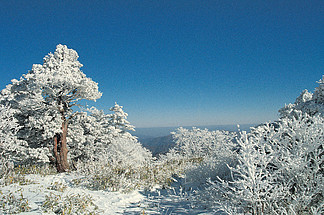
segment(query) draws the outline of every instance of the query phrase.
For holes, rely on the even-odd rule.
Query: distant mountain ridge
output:
[[[153,156],[157,156],[160,154],[164,154],[168,152],[170,148],[174,147],[175,145],[175,143],[173,139],[171,134],[167,136],[153,138],[139,139],[139,140],[144,147],[148,149],[152,152]]]

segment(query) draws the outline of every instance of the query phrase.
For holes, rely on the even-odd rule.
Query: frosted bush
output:
[[[312,214],[312,211],[322,211],[324,191],[323,165],[324,121],[322,117],[311,117],[306,114],[299,114],[298,120],[294,118],[290,119],[286,118],[279,121],[273,124],[267,124],[256,127],[249,134],[242,132],[237,140],[240,147],[238,154],[238,166],[230,167],[231,171],[231,180],[218,179],[210,182],[211,186],[206,191],[201,193],[201,198],[206,198],[206,204],[210,204],[216,211],[219,210],[231,214],[280,214],[285,213],[308,214]]]
[[[170,160],[177,160],[182,163],[183,169],[182,171],[185,173],[185,179],[188,186],[197,186],[205,184],[207,179],[210,178],[214,179],[217,177],[227,177],[229,170],[226,164],[231,164],[235,163],[235,149],[236,145],[234,139],[237,133],[225,131],[210,131],[205,129],[194,128],[191,130],[180,128],[175,132],[173,133],[173,137],[176,143],[176,147],[174,148],[172,154],[170,151],[167,155]]]
[[[89,215],[99,214],[103,213],[98,209],[98,206],[94,204],[92,199],[90,195],[83,194],[71,194],[63,196],[61,195],[56,195],[52,193],[50,195],[46,195],[45,199],[46,198],[41,207],[42,207],[43,212],[50,213],[48,212],[53,212],[56,214],[61,214],[72,215],[76,214]]]
[[[3,214],[17,214],[30,211],[30,207],[28,203],[28,201],[23,195],[21,191],[19,194],[19,191],[14,192],[2,193],[1,189],[0,192],[0,212]]]
[[[13,184],[24,185],[26,185],[34,183],[33,181],[26,178],[26,175],[35,174],[37,174],[43,176],[49,175],[56,174],[56,170],[52,167],[48,165],[25,165],[27,166],[20,165],[16,166],[15,168],[13,164],[10,168],[6,168],[6,171],[3,171],[1,176],[0,179],[0,185],[4,185],[5,186]]]
[[[115,112],[111,114],[106,114],[101,110],[99,110],[94,107],[88,108],[83,110],[82,114],[78,114],[72,121],[70,128],[71,133],[68,137],[68,142],[74,142],[68,146],[70,146],[70,151],[69,159],[71,163],[91,161],[98,159],[98,155],[112,151],[119,153],[117,149],[111,149],[111,147],[117,147],[119,140],[122,139],[122,142],[128,141],[127,147],[129,147],[133,144],[137,148],[139,143],[136,141],[136,137],[132,136],[128,131],[135,128],[126,120],[128,115],[123,111],[122,106],[116,105],[110,109]],[[119,147],[122,151],[126,147]],[[123,146],[123,143],[119,144]],[[141,158],[141,155],[137,156]]]
[[[200,129],[195,127],[190,130],[184,128],[180,128],[175,132],[172,133],[174,139],[176,144],[175,148],[182,156],[190,158],[195,158],[193,157],[199,158],[203,157],[207,155],[211,155],[224,147],[228,147],[226,145],[227,143],[229,148],[234,146],[230,144],[235,135],[233,133],[226,131],[220,131],[218,130],[214,131],[210,131],[207,129]]]
[[[237,143],[239,146],[237,155],[238,165],[228,165],[231,172],[229,179],[218,177],[215,181],[211,176],[210,185],[205,191],[200,192],[199,199],[217,211],[221,211],[230,214],[322,214],[324,202],[323,183],[323,163],[324,123],[322,115],[324,113],[323,92],[324,86],[323,77],[313,95],[305,89],[296,100],[294,104],[290,104],[279,110],[281,118],[278,122],[272,123],[266,123],[251,129],[250,133],[241,132],[237,138]]]
[[[79,185],[84,185],[92,189],[98,190],[106,190],[127,192],[136,189],[150,189],[156,186],[165,187],[169,186],[174,180],[174,175],[179,173],[179,165],[182,166],[178,159],[174,160],[170,160],[168,156],[162,156],[159,160],[154,160],[151,153],[146,149],[135,139],[130,139],[123,137],[112,140],[111,144],[107,145],[106,150],[97,154],[96,158],[91,161],[79,163],[77,167],[79,174],[88,176],[75,182]]]
[[[151,179],[150,167],[152,159],[152,154],[146,149],[135,139],[119,138],[113,140],[107,147],[107,150],[102,150],[101,153],[96,155],[96,159],[86,162],[80,162],[77,167],[79,173],[88,176],[81,183],[93,189],[106,189],[115,191],[120,190],[127,191],[139,188],[144,188],[148,187],[152,184]]]
[[[299,113],[303,112],[308,114],[312,116],[318,114],[324,115],[324,77],[323,75],[322,79],[317,82],[320,86],[316,87],[314,93],[309,92],[308,90],[304,90],[296,100],[293,104],[289,104],[279,110],[280,116],[281,118],[290,117],[297,117]]]
[[[228,165],[232,166],[235,161],[234,157],[220,159],[220,158],[208,156],[209,157],[205,157],[203,161],[197,164],[189,166],[185,169],[185,186],[189,188],[193,188],[201,186],[206,184],[208,180],[216,180],[217,177],[224,179],[226,179],[230,177],[230,170],[228,166]]]

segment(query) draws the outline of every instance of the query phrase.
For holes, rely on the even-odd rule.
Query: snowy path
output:
[[[146,214],[151,215],[157,215],[155,214],[166,215],[177,214],[184,215],[196,215],[200,214],[201,215],[214,214],[214,213],[196,205],[193,198],[194,193],[191,191],[185,191],[181,189],[180,183],[175,183],[171,189],[157,189],[153,191],[146,191],[141,194],[145,196],[140,203],[140,206]],[[137,213],[130,213],[126,210],[126,214],[132,215]]]
[[[21,186],[16,184],[12,184],[8,186],[0,187],[1,192],[8,195],[9,191],[18,195],[22,194],[24,198],[28,199],[28,203],[31,208],[29,212],[19,213],[26,215],[51,214],[55,213],[46,213],[42,212],[41,207],[46,199],[46,195],[50,195],[53,194],[62,197],[76,194],[87,195],[91,196],[93,203],[97,205],[102,213],[99,214],[116,215],[124,214],[127,215],[139,215],[143,214],[148,215],[162,214],[163,215],[178,214],[182,215],[187,214],[193,215],[198,214],[212,214],[203,209],[195,207],[192,202],[190,195],[175,186],[173,189],[158,189],[154,191],[135,191],[126,194],[118,192],[99,191],[95,191],[80,187],[74,187],[72,181],[77,178],[77,176],[68,174],[46,175],[45,176],[35,175],[29,175],[25,177],[33,182],[33,183]],[[52,185],[56,185],[55,189]]]

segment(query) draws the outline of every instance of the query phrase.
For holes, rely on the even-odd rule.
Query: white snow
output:
[[[29,206],[31,207],[31,211],[20,213],[21,214],[36,214],[52,214],[42,212],[41,207],[45,200],[45,196],[50,194],[50,193],[62,195],[62,197],[72,194],[83,194],[92,196],[93,201],[99,208],[103,212],[99,214],[123,214],[129,207],[128,212],[132,212],[138,214],[143,210],[139,207],[133,207],[139,205],[139,202],[142,201],[145,196],[138,191],[131,192],[126,194],[118,192],[100,191],[94,191],[84,188],[77,187],[73,187],[72,180],[78,177],[74,175],[68,174],[61,173],[63,174],[42,176],[38,175],[29,175],[25,177],[34,182],[32,184],[24,185],[12,184],[8,186],[1,187],[1,191],[5,194],[12,192],[18,193],[22,192],[24,198],[28,199]],[[56,182],[64,186],[65,184],[66,188],[63,193],[58,191],[49,189],[51,185]]]
[[[175,183],[172,189],[159,189],[157,188],[152,191],[137,190],[129,193],[113,192],[101,190],[97,191],[74,185],[73,180],[81,177],[75,174],[61,173],[61,174],[41,176],[42,175],[27,175],[25,178],[33,182],[26,185],[11,184],[11,185],[1,187],[0,190],[5,195],[10,192],[15,193],[16,197],[22,193],[23,197],[28,200],[28,203],[31,209],[27,212],[18,213],[22,215],[55,214],[54,212],[46,213],[40,208],[46,199],[46,195],[54,194],[63,197],[74,194],[90,195],[93,201],[99,208],[101,214],[113,215],[118,214],[136,215],[143,214],[147,215],[160,214],[193,214],[211,214],[205,209],[194,205],[192,196],[195,193],[191,191],[184,191],[181,187],[180,183]],[[50,188],[54,184],[66,187],[63,192]],[[0,210],[0,214],[4,212]]]

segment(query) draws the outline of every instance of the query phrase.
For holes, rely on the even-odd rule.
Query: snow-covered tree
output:
[[[58,45],[54,54],[50,53],[45,57],[43,65],[34,65],[32,69],[25,77],[28,80],[34,80],[36,87],[41,89],[44,101],[48,108],[54,109],[60,116],[61,120],[61,132],[55,134],[54,141],[54,155],[56,160],[57,170],[61,172],[69,170],[69,165],[67,159],[68,148],[67,145],[67,137],[69,121],[75,114],[72,109],[72,107],[78,104],[78,101],[83,99],[90,100],[95,100],[100,98],[101,94],[98,90],[98,84],[93,81],[84,74],[80,69],[82,65],[78,60],[78,56],[77,52],[62,45]]]
[[[49,162],[49,157],[51,157],[51,150],[49,149],[49,145],[53,145],[52,143],[55,133],[60,132],[59,120],[57,120],[58,116],[52,109],[48,109],[43,102],[43,98],[40,89],[35,87],[35,83],[25,79],[23,74],[19,81],[14,79],[13,79],[11,84],[7,85],[6,88],[1,91],[0,102],[2,105],[10,107],[19,126],[16,136],[21,140],[26,142],[26,147],[30,153],[26,156],[24,156],[24,162],[33,162],[37,160],[39,162]]]
[[[0,170],[1,176],[5,170],[10,163],[10,162],[15,161],[15,159],[25,152],[21,150],[20,145],[24,143],[23,142],[18,140],[16,136],[17,130],[19,129],[17,121],[14,117],[14,110],[9,108],[10,107],[6,106],[0,105]]]
[[[313,97],[313,98],[317,104],[324,104],[324,74],[322,78],[322,79],[317,82],[319,85],[320,86],[316,87]]]
[[[43,65],[35,64],[29,72],[21,77],[19,81],[15,80],[2,91],[2,104],[10,104],[13,108],[21,111],[16,117],[23,128],[18,132],[18,136],[27,141],[30,147],[37,148],[48,157],[51,157],[51,152],[53,149],[54,158],[58,171],[62,172],[69,169],[68,159],[68,148],[67,144],[68,126],[71,120],[78,112],[73,111],[72,107],[77,105],[80,100],[95,100],[101,97],[101,93],[98,90],[98,84],[87,77],[80,69],[82,65],[78,60],[78,55],[76,51],[69,49],[64,45],[58,45],[54,54],[50,53],[45,57]]]
[[[111,111],[115,112],[108,117],[110,118],[108,122],[109,125],[114,127],[118,132],[118,133],[125,134],[129,132],[127,131],[134,131],[134,126],[131,125],[127,120],[128,115],[127,113],[123,111],[123,106],[119,106],[116,102],[114,106],[110,108],[110,112]]]
[[[76,161],[80,161],[84,162],[87,160],[93,161],[97,159],[100,154],[104,153],[108,150],[111,143],[117,139],[122,139],[126,141],[128,139],[132,140],[136,140],[136,137],[131,135],[125,128],[125,127],[129,128],[134,129],[134,126],[130,126],[129,121],[122,131],[115,123],[113,123],[112,118],[117,118],[115,113],[109,114],[105,114],[104,111],[98,109],[94,107],[92,107],[83,110],[82,114],[79,114],[72,119],[70,127],[70,131],[68,137],[68,142],[75,143],[69,145],[71,150],[70,156],[70,160]],[[128,115],[120,109],[118,113],[123,112],[123,114]],[[120,127],[124,126],[119,123]]]
[[[317,82],[320,86],[316,87],[314,93],[309,92],[308,90],[304,90],[296,100],[293,104],[289,104],[279,110],[280,116],[281,118],[288,117],[296,117],[298,116],[298,112],[303,112],[307,113],[312,116],[318,114],[324,115],[324,75],[323,78]]]

